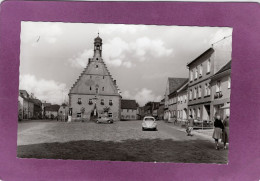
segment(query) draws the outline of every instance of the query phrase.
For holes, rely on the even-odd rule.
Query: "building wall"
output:
[[[177,120],[179,121],[183,121],[187,120],[188,116],[188,99],[187,90],[184,90],[178,93],[177,109]]]
[[[214,73],[214,65],[212,55],[216,52],[212,51],[208,52],[205,56],[197,60],[191,64],[189,68],[190,74],[189,78],[188,97],[188,116],[192,115],[194,119],[203,120],[210,120],[211,108],[210,110],[211,95],[210,78]]]
[[[52,114],[53,116],[53,118],[57,118],[58,114],[58,112],[56,111],[45,111],[45,116],[49,118],[50,120],[51,116]]]
[[[230,102],[230,90],[231,92],[230,85],[230,74],[228,74],[216,80],[212,81],[211,86],[212,84],[212,92],[211,101],[212,99],[211,106],[211,119],[213,120],[216,112],[220,113],[221,118],[224,119],[227,115],[229,116],[230,112],[229,114],[230,109],[226,109],[224,110],[219,108],[228,104],[229,106]],[[218,92],[217,90],[217,86],[218,80],[220,83],[220,89],[222,96],[223,97],[215,97],[216,93]]]
[[[131,109],[121,109],[121,120],[136,120],[137,118],[137,110]]]
[[[75,120],[84,118],[86,119],[90,119],[91,113],[94,109],[95,101],[92,99],[95,98],[95,95],[72,94],[70,94],[70,95],[70,104],[72,108],[72,118]],[[97,97],[96,106],[98,115],[101,115],[103,112],[105,107],[109,107],[110,108],[109,113],[112,113],[112,116],[115,121],[121,120],[120,119],[120,110],[121,104],[120,106],[121,98],[120,96],[112,96],[98,95]],[[81,109],[83,108],[86,110],[85,111],[78,119],[77,114],[81,114]],[[93,104],[90,105],[89,103],[89,99],[91,99],[93,100]],[[109,100],[112,100],[113,105],[111,107],[109,104]],[[104,99],[104,105],[101,105],[101,99]],[[80,98],[81,100],[81,104],[78,104],[78,99]]]
[[[65,107],[61,106],[60,107],[58,113],[59,119],[62,120],[67,120],[68,116],[69,109],[66,105]]]

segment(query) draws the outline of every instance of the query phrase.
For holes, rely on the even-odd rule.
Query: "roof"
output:
[[[231,59],[227,64],[222,67],[222,68],[214,75],[219,74],[227,70],[231,69]]]
[[[197,60],[210,53],[213,53],[214,51],[214,49],[212,48],[210,48],[208,49],[196,58],[187,64],[187,66],[191,65],[193,63]]]
[[[51,103],[42,103],[43,106],[46,107],[51,105]]]
[[[42,102],[38,99],[32,99],[31,97],[30,101],[34,103],[36,105],[37,105],[41,106]]]
[[[135,100],[131,100],[123,99],[121,101],[121,109],[137,109],[137,104]]]
[[[45,111],[57,111],[57,113],[60,107],[59,105],[51,105],[46,107],[45,106]]]
[[[177,92],[181,92],[181,91],[189,89],[188,88],[188,81],[184,83],[177,91]]]
[[[188,78],[168,78],[169,82],[169,94],[173,93],[174,92],[183,85],[187,82],[188,82]]]
[[[27,91],[25,90],[19,90],[19,93],[21,97],[25,98],[29,97],[29,95]]]
[[[99,35],[98,33],[98,37],[97,37],[93,40],[96,42],[102,42],[102,40],[99,36]]]

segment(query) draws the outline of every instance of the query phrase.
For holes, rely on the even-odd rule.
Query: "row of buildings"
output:
[[[32,95],[29,95],[27,91],[25,90],[19,90],[18,105],[18,118],[19,120],[28,119],[59,119],[63,120],[67,119],[68,113],[68,106],[64,103],[61,105],[54,104],[43,102]]]
[[[218,42],[186,65],[189,71],[189,78],[168,78],[165,94],[165,98],[164,119],[171,120],[185,121],[191,116],[197,121],[213,121],[215,113],[219,113],[223,119],[230,114],[230,96],[231,80],[230,76],[231,72],[231,38],[229,37]]]

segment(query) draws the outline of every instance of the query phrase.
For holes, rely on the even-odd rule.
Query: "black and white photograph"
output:
[[[18,107],[17,157],[21,158],[112,161],[195,163],[207,163],[228,164],[229,140],[229,129],[231,81],[232,39],[232,27],[214,27],[112,24],[54,22],[38,22],[22,21],[21,30],[19,86]]]

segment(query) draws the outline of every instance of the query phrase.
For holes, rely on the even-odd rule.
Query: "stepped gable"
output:
[[[117,85],[115,80],[112,77],[107,67],[107,66],[103,60],[102,55],[102,39],[98,36],[94,41],[94,53],[93,58],[89,58],[87,66],[84,69],[76,81],[71,88],[69,92],[69,94],[74,93],[89,94],[94,94],[94,92],[88,89],[91,89],[88,87],[93,86],[94,90],[96,86],[102,86],[102,84],[106,84],[106,88],[107,90],[108,88],[107,94],[114,95],[120,95],[120,91]],[[109,78],[105,80],[109,82],[106,82],[102,81],[103,77],[104,76]],[[80,86],[80,90],[84,90],[84,92],[80,91],[79,93],[79,88]],[[109,86],[107,86],[108,83]]]

